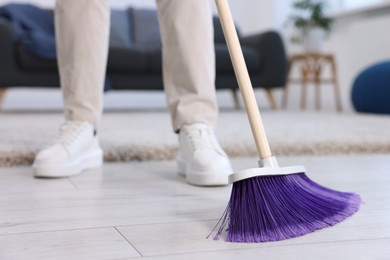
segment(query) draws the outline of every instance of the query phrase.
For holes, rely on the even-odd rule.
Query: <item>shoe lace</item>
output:
[[[207,128],[203,129],[195,129],[191,131],[187,131],[186,133],[188,138],[189,143],[191,147],[194,151],[199,150],[209,149],[211,148],[216,149],[216,141],[213,135],[211,130]]]
[[[48,145],[49,146],[56,144],[62,144],[68,146],[72,145],[82,131],[86,128],[86,124],[82,122],[74,121],[67,121],[60,126],[59,131],[56,137],[51,140]]]

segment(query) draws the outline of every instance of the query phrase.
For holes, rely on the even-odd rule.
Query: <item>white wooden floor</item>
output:
[[[307,167],[309,177],[326,186],[341,190],[359,192],[364,202],[360,211],[349,219],[331,228],[326,229],[301,237],[284,241],[261,244],[239,244],[205,239],[222,213],[230,195],[230,187],[218,188],[202,188],[186,185],[182,178],[175,176],[175,162],[141,162],[106,164],[102,170],[93,170],[75,178],[51,180],[31,178],[31,169],[27,167],[13,168],[0,168],[0,259],[125,259],[134,258],[161,259],[341,259],[390,259],[390,155],[360,155],[354,156],[302,157],[280,157],[278,162],[284,166],[302,164]],[[232,159],[235,170],[256,167],[256,158]]]

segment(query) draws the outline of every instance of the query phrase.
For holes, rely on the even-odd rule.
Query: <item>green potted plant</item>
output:
[[[300,0],[293,2],[293,9],[297,12],[289,16],[288,23],[293,25],[295,32],[291,39],[293,43],[302,43],[304,48],[308,52],[319,52],[321,49],[321,45],[326,35],[330,33],[333,22],[333,19],[329,16],[325,15],[325,10],[327,6],[327,2],[324,0]]]

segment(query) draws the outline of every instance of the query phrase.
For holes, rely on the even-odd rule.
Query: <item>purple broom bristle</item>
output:
[[[303,172],[289,175],[269,176],[258,176],[233,183],[231,196],[227,207],[216,227],[218,232],[213,239],[219,239],[226,229],[227,234],[226,241],[233,242],[265,242],[282,240],[304,235],[336,224],[350,216],[358,210],[361,202],[359,195],[353,193],[341,192],[324,187],[310,180]]]

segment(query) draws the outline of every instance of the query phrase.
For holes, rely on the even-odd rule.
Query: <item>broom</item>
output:
[[[305,174],[305,166],[279,167],[276,159],[271,153],[262,122],[236,31],[227,0],[216,0],[217,7],[227,44],[246,109],[259,156],[259,168],[253,168],[240,171],[229,176],[229,183],[233,183],[231,196],[226,209],[223,215],[212,232],[217,229],[214,239],[219,239],[223,232],[227,232],[226,241],[235,242],[265,242],[282,240],[299,236],[330,226],[342,221],[357,211],[361,202],[359,195],[352,193],[340,192],[322,186],[309,179]]]

